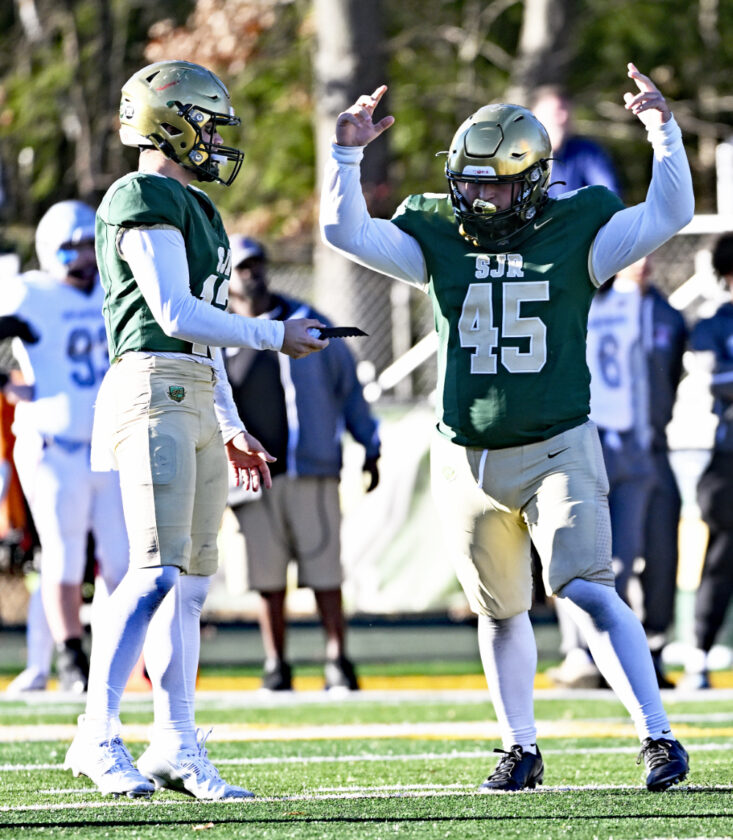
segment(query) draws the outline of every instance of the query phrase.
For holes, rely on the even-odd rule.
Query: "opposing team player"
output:
[[[40,270],[25,273],[6,284],[0,305],[0,336],[16,336],[12,345],[26,385],[15,389],[16,395],[26,396],[16,405],[14,461],[41,543],[41,591],[45,615],[57,649],[56,664],[61,690],[84,692],[87,686],[88,660],[82,647],[81,590],[86,564],[88,531],[93,531],[101,574],[98,585],[111,591],[122,578],[128,566],[128,547],[118,478],[113,474],[91,473],[90,448],[95,398],[109,365],[101,306],[103,294],[98,278],[94,246],[95,210],[78,200],[55,203],[40,220],[35,237]],[[43,688],[48,674],[42,614],[35,610],[28,619],[38,625],[28,638],[40,650],[29,650],[29,668],[14,683],[14,691]]]
[[[157,786],[179,790],[200,799],[238,799],[252,796],[246,789],[226,784],[208,758],[205,742],[197,733],[194,716],[194,694],[199,655],[201,610],[218,561],[216,540],[228,493],[227,460],[245,485],[271,484],[267,461],[273,458],[244,430],[233,403],[219,348],[223,345],[279,350],[297,359],[329,344],[308,334],[307,329],[324,325],[316,319],[296,319],[285,322],[242,317],[225,311],[232,256],[222,220],[212,201],[192,183],[198,181],[231,184],[242,165],[243,151],[222,145],[219,127],[238,125],[225,85],[205,67],[183,61],[163,61],[137,71],[123,87],[120,114],[122,143],[140,148],[139,169],[112,184],[97,213],[97,246],[112,367],[101,388],[95,419],[92,459],[96,467],[119,469],[130,547],[130,570],[110,599],[105,632],[94,638],[86,712],[66,757],[66,767],[90,777],[104,793],[146,796]],[[152,742],[135,766],[120,736],[119,703],[127,679],[148,634],[144,660],[153,685],[154,723]]]
[[[653,173],[645,203],[627,208],[607,188],[592,186],[553,200],[547,197],[551,150],[546,130],[526,108],[501,104],[482,107],[459,127],[447,154],[448,195],[425,194],[408,197],[390,221],[370,218],[360,187],[359,164],[365,147],[395,121],[388,116],[375,123],[372,115],[386,88],[362,97],[338,118],[330,168],[325,177],[321,222],[326,241],[360,263],[416,286],[431,296],[439,339],[438,366],[441,396],[431,457],[433,492],[460,580],[479,621],[479,642],[484,668],[503,737],[503,755],[481,791],[529,789],[542,782],[544,766],[537,746],[532,694],[537,654],[528,612],[531,602],[530,542],[540,554],[546,590],[568,601],[584,631],[597,664],[632,716],[642,743],[647,788],[660,791],[687,776],[688,756],[670,731],[641,624],[615,591],[611,563],[607,484],[596,428],[589,420],[589,381],[585,345],[588,309],[596,288],[619,270],[657,247],[691,219],[694,205],[690,175],[679,129],[660,91],[630,63],[627,71],[639,90],[625,95],[626,107],[646,125],[654,153]]]

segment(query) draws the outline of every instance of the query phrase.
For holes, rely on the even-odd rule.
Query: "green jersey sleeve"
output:
[[[138,173],[134,173],[118,182],[116,189],[108,194],[99,211],[99,216],[106,224],[118,227],[140,227],[171,226],[185,233],[186,225],[185,213],[187,206],[184,187],[174,179]]]

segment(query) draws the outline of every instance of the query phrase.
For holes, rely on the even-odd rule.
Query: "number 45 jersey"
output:
[[[13,352],[26,383],[34,387],[34,400],[19,402],[16,407],[14,428],[21,432],[33,429],[42,435],[85,443],[90,442],[96,394],[109,366],[105,328],[102,312],[103,290],[97,281],[89,295],[40,272],[32,271],[11,280],[5,288],[0,305],[0,316],[13,315],[28,324],[39,341],[29,344],[17,338],[13,339]]]
[[[418,240],[427,264],[428,285],[438,336],[439,430],[459,445],[490,449],[522,445],[544,440],[586,421],[589,411],[589,375],[585,351],[588,311],[597,286],[590,273],[590,247],[597,232],[624,204],[605,187],[588,187],[549,201],[536,221],[528,225],[507,244],[486,242],[473,244],[460,235],[448,196],[427,194],[408,197],[391,221]]]

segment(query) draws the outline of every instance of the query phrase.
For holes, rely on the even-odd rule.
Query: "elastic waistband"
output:
[[[211,382],[215,380],[216,372],[212,364],[203,360],[199,361],[187,356],[175,357],[152,354],[141,354],[136,352],[124,354],[115,364],[115,368],[122,366],[133,371],[145,371],[178,376],[201,382]]]

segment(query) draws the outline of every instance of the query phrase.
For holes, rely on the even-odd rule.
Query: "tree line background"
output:
[[[368,153],[363,170],[372,212],[388,216],[405,194],[444,189],[441,159],[433,156],[447,145],[457,125],[477,107],[491,101],[526,102],[533,86],[554,82],[565,84],[575,99],[577,129],[603,141],[617,163],[627,203],[642,201],[652,162],[640,123],[623,109],[623,91],[632,89],[626,76],[626,62],[632,60],[657,83],[671,102],[683,132],[695,179],[698,212],[715,212],[715,145],[733,133],[733,96],[729,90],[733,51],[733,4],[712,0],[155,0],[6,0],[0,6],[0,157],[3,198],[0,208],[3,248],[19,250],[25,264],[32,260],[32,228],[50,203],[75,196],[96,204],[112,181],[136,165],[136,151],[123,148],[116,137],[120,85],[141,65],[164,58],[183,58],[207,65],[227,82],[243,126],[225,137],[246,149],[245,165],[233,188],[210,188],[230,229],[251,233],[275,245],[281,260],[310,261],[313,257],[318,177],[336,114],[363,93],[386,81],[390,89],[381,113],[394,113],[398,122]]]

